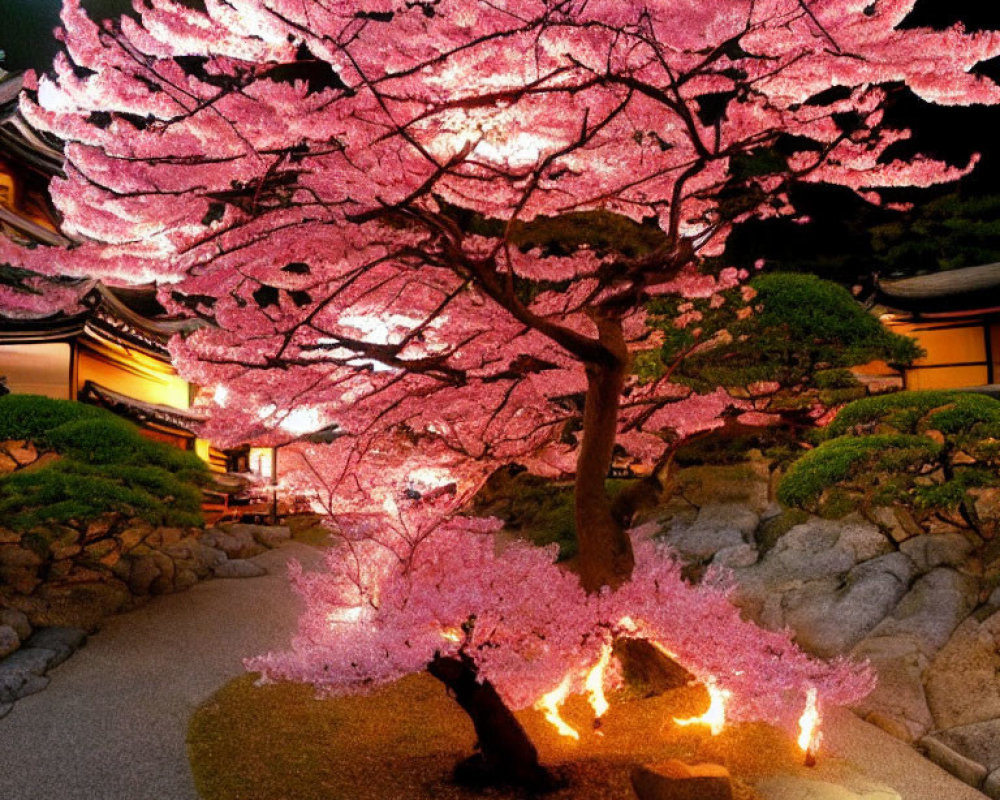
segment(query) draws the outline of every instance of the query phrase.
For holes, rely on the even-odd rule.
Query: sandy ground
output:
[[[51,683],[46,690],[21,700],[0,723],[0,799],[14,800],[196,800],[185,745],[188,720],[195,708],[228,680],[243,673],[242,658],[287,646],[300,610],[299,601],[289,588],[285,565],[292,556],[310,565],[318,560],[318,550],[292,542],[254,559],[268,568],[269,574],[260,578],[203,582],[182,593],[157,598],[138,610],[109,619],[83,649],[50,673]]]

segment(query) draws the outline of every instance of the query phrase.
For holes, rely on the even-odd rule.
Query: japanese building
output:
[[[893,331],[916,338],[927,354],[904,371],[905,389],[970,388],[1000,384],[1000,264],[988,264],[901,279],[878,281],[876,288],[876,301],[887,310],[881,319]]]
[[[224,453],[196,435],[202,418],[193,407],[198,389],[175,373],[166,346],[171,336],[188,332],[200,322],[169,317],[156,300],[155,286],[114,288],[92,281],[67,282],[80,293],[80,310],[37,318],[9,317],[0,308],[0,374],[10,392],[37,394],[99,405],[136,422],[144,435],[198,453],[215,471],[255,472],[261,477],[273,479],[275,467],[272,448],[244,448]],[[22,84],[21,76],[0,72],[0,234],[26,244],[65,246],[72,242],[59,231],[59,216],[47,197],[49,180],[62,174],[63,159],[60,143],[33,130],[17,111],[17,97]]]

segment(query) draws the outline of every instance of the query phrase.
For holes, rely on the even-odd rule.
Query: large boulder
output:
[[[223,551],[229,559],[241,559],[250,558],[265,552],[267,548],[257,543],[253,537],[252,526],[234,525],[228,530],[220,528],[207,529],[201,540],[204,545]]]
[[[868,636],[852,649],[852,656],[859,660],[868,660],[878,679],[875,690],[853,708],[863,718],[898,738],[910,742],[917,741],[933,727],[933,720],[926,698],[923,685],[923,676],[929,662],[919,643],[909,636]]]
[[[984,621],[969,616],[956,630],[947,644],[937,654],[925,674],[925,685],[929,706],[937,728],[950,728],[1000,718],[1000,681],[996,680],[1000,672],[1000,612],[996,612]]]
[[[974,548],[971,542],[960,533],[950,532],[951,533],[925,534],[913,537],[902,543],[899,549],[913,560],[919,570],[925,572],[944,566],[956,568],[967,566]]]
[[[872,632],[872,636],[908,636],[920,645],[927,656],[931,657],[946,644],[954,631],[976,606],[978,597],[978,583],[974,578],[941,566],[920,577],[887,618],[882,621]]]
[[[783,599],[784,623],[794,631],[796,642],[808,652],[826,658],[847,652],[892,611],[906,592],[916,571],[912,561],[901,553],[891,553],[860,564],[849,572],[843,586],[838,586],[832,591],[826,591],[830,584],[825,581],[821,591],[802,591],[788,592]]]
[[[843,588],[850,583],[849,578],[860,562],[877,562],[879,557],[888,557],[891,546],[877,527],[858,518],[836,521],[811,518],[792,527],[775,541],[770,541],[764,557],[751,566],[742,568],[732,563],[738,583],[733,599],[749,617],[768,628],[777,629],[796,624],[788,615],[803,623],[817,614],[831,613],[838,596],[851,593]],[[863,570],[854,576],[853,583],[858,583],[864,574]],[[903,557],[906,564],[912,564]]]

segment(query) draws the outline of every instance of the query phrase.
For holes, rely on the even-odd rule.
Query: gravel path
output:
[[[188,765],[185,742],[188,720],[194,709],[229,679],[243,673],[242,658],[287,645],[301,606],[289,587],[285,565],[292,556],[309,566],[318,562],[318,550],[294,542],[253,559],[267,567],[270,574],[256,579],[207,581],[179,594],[159,597],[136,611],[109,619],[80,652],[50,673],[51,683],[43,692],[21,699],[0,723],[0,799],[18,800],[198,800]]]
[[[188,765],[185,741],[189,717],[196,707],[229,679],[243,673],[241,658],[287,645],[300,605],[289,588],[284,565],[293,556],[311,567],[319,561],[319,551],[293,542],[254,559],[268,568],[268,576],[246,580],[212,580],[179,594],[157,598],[137,611],[109,619],[83,650],[51,673],[51,684],[44,691],[20,700],[0,724],[0,799],[5,800],[198,800]],[[757,787],[765,800],[979,800],[986,797],[919,756],[914,750],[846,712],[836,712],[825,720],[827,751],[818,769],[805,776],[766,782]]]

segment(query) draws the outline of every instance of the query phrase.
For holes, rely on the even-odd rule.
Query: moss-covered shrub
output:
[[[902,472],[917,474],[923,465],[936,459],[941,449],[940,445],[925,437],[899,434],[885,434],[862,437],[843,437],[831,440],[804,455],[792,464],[779,486],[778,499],[787,505],[816,510],[818,500],[824,491],[838,484],[848,484],[874,474],[885,473],[891,475]]]
[[[150,523],[185,526],[202,524],[200,487],[210,482],[207,467],[195,454],[144,438],[134,425],[102,409],[73,402],[28,395],[0,396],[0,440],[32,440],[39,448],[60,454],[59,460],[39,468],[14,472],[0,481],[0,518],[7,527],[25,531],[40,525],[85,522],[110,511],[147,519]]]
[[[993,501],[1000,486],[1000,401],[981,394],[950,391],[913,391],[858,400],[844,407],[824,432],[825,442],[795,461],[778,487],[778,498],[786,504],[831,516],[858,509],[874,520],[891,521],[893,515],[878,514],[878,507],[905,507],[910,518],[926,530],[964,528],[987,540],[1000,534],[1000,503]]]
[[[930,391],[907,391],[862,399],[843,408],[827,429],[827,438],[850,434],[859,435],[872,431],[877,426],[886,426],[903,433],[922,433],[928,430],[938,430],[947,435],[971,434],[985,437],[1000,434],[1000,402],[988,396],[967,392],[934,390]]]
[[[109,413],[96,407],[84,404],[34,395],[9,394],[0,397],[0,441],[26,439],[30,440],[41,446],[49,445],[48,432],[65,424],[87,419],[94,419],[112,417]]]

